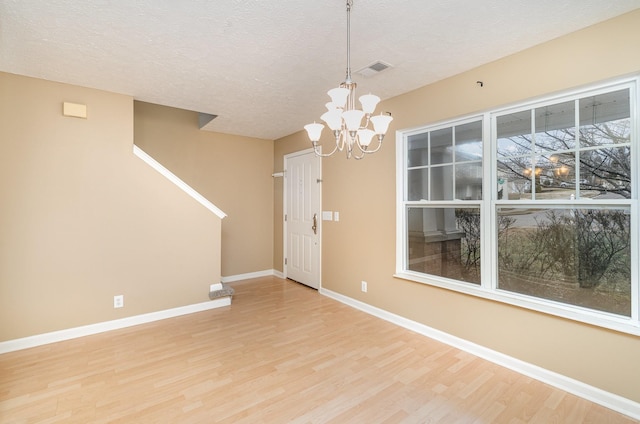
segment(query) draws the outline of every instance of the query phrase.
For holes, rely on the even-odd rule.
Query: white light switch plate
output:
[[[336,211],[334,213],[334,221],[339,221],[339,213],[340,212]]]
[[[322,211],[322,220],[325,221],[332,221],[332,217],[333,213],[332,211]]]

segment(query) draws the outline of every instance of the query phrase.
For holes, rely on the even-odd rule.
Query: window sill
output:
[[[502,303],[547,314],[628,334],[640,336],[640,323],[631,318],[564,304],[547,300],[540,300],[527,296],[499,290],[492,291],[477,285],[464,283],[408,271],[400,271],[393,274],[395,278],[419,283]]]

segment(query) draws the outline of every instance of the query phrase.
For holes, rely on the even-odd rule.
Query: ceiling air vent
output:
[[[391,65],[387,63],[381,61],[377,61],[355,72],[365,77],[369,77],[374,75],[386,69],[391,67]]]

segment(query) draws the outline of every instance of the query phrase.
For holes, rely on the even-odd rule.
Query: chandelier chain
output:
[[[353,0],[346,0],[347,20],[347,62],[346,77],[345,82],[351,82],[351,74],[350,51],[350,19],[351,9],[353,5]]]

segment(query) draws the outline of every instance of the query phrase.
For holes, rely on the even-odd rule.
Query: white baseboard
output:
[[[237,281],[250,279],[263,277],[268,276],[278,276],[279,271],[273,269],[265,270],[256,272],[226,276],[221,277],[221,281],[224,283],[234,282]]]
[[[415,332],[467,352],[484,359],[588,400],[638,420],[640,420],[640,404],[634,401],[540,367],[476,344],[433,328],[367,304],[327,289],[322,288],[318,291],[324,295],[347,305]]]
[[[109,321],[78,327],[2,342],[0,342],[0,354],[76,338],[128,327],[183,315],[217,308],[227,306],[231,304],[231,299],[227,297],[196,304],[165,310]]]

